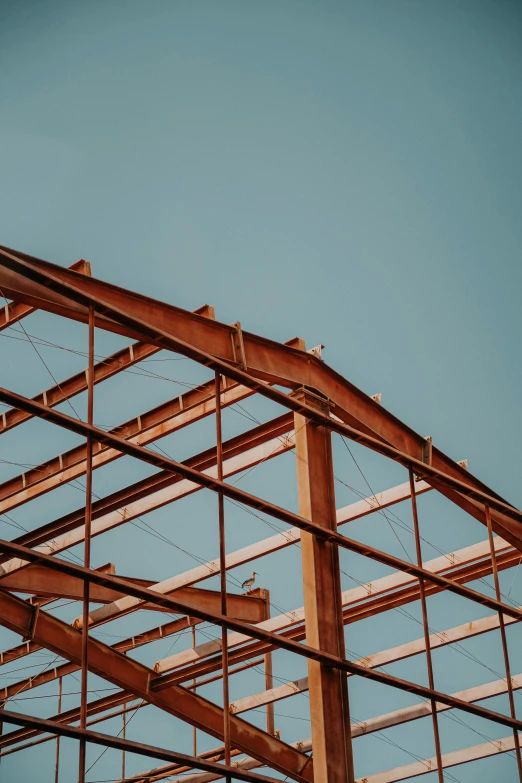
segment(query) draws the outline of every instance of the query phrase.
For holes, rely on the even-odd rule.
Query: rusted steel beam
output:
[[[347,679],[344,673],[309,658],[308,673],[310,700],[310,715],[314,748],[314,766],[318,779],[327,783],[354,783],[353,755],[349,730],[350,718]],[[345,652],[339,557],[338,548],[332,543],[317,538],[314,534],[304,531],[301,535],[302,570],[305,616],[306,644],[344,659]],[[299,414],[295,414],[296,461],[299,513],[327,531],[337,531],[335,499],[331,432],[323,427],[317,427]],[[309,405],[327,411],[324,401],[302,389],[295,393]]]
[[[145,772],[126,779],[115,782],[118,783],[148,783],[152,783],[170,777],[169,769],[172,765],[158,768],[150,771],[154,774],[149,778]],[[183,775],[183,783],[209,783],[212,781],[220,779],[224,775],[217,773],[196,773],[188,775]],[[234,768],[244,771],[259,768],[260,764],[257,760],[251,757],[246,757],[233,764]],[[299,749],[303,752],[310,752],[312,748],[311,738],[292,743],[293,746]],[[356,783],[364,783],[364,781],[356,781]]]
[[[306,677],[237,700],[230,705],[231,713],[238,714],[286,699],[308,690],[308,678]],[[498,629],[498,618],[494,615],[430,635],[431,649],[442,647]],[[365,657],[356,661],[370,668],[381,667],[423,653],[426,648],[424,637]],[[509,692],[506,678],[495,682],[469,689],[452,695],[458,698],[473,701]],[[368,733],[370,725],[375,725],[374,731],[396,723],[382,723],[387,716],[380,716],[379,718],[369,719],[361,724],[357,723],[352,725],[352,736],[357,736],[361,733]],[[429,701],[418,705],[391,713],[389,715],[413,715],[408,720],[432,714]],[[514,689],[522,688],[522,674],[511,677]],[[439,712],[450,708],[446,705],[438,705]]]
[[[518,547],[522,547],[522,515],[459,465],[434,447],[431,451],[430,465],[425,465],[425,440],[314,356],[295,348],[242,332],[217,322],[205,322],[184,311],[94,279],[82,280],[70,271],[7,248],[0,250],[0,283],[10,294],[13,289],[19,297],[30,303],[38,302],[43,308],[84,322],[89,304],[95,304],[98,316],[97,326],[159,344],[208,366],[299,412],[307,413],[302,407],[293,407],[289,397],[262,383],[268,381],[292,388],[303,386],[317,389],[334,403],[336,416],[346,424],[315,420],[388,456],[416,469],[424,467],[422,475],[442,481],[457,492],[450,498],[459,505],[461,494],[470,495],[491,505],[495,531]],[[482,508],[481,521],[485,523],[485,512]],[[237,344],[242,348],[238,357]]]
[[[499,740],[492,740],[482,744],[447,753],[442,756],[442,764],[444,769],[460,765],[472,761],[490,757],[512,751],[514,747],[513,735]],[[436,769],[436,758],[420,760],[408,765],[358,778],[354,783],[393,783],[431,773]],[[170,776],[173,765],[167,765],[152,770],[119,781],[116,783],[156,783]],[[194,773],[183,777],[184,783],[210,783],[223,777],[223,773]],[[255,769],[260,766],[259,762],[251,757],[240,759],[234,767],[244,772]],[[312,740],[308,738],[293,744],[305,752],[312,752]]]
[[[178,686],[165,689],[159,694],[150,690],[151,669],[126,656],[120,654],[91,636],[88,640],[89,650],[88,659],[89,671],[136,695],[150,703],[218,738],[223,739],[223,710],[211,702],[198,695]],[[14,631],[26,635],[30,633],[37,642],[74,663],[80,663],[82,633],[43,611],[34,620],[33,613],[26,603],[10,595],[0,592],[0,623]],[[235,747],[258,758],[269,766],[296,780],[313,780],[313,768],[308,758],[278,739],[240,719],[230,716],[231,740]],[[89,581],[100,584],[101,575],[78,567]],[[65,728],[59,724],[52,724],[60,729],[52,733],[58,733]],[[144,588],[132,587],[136,591],[145,592]]]
[[[161,471],[93,503],[93,521],[92,534],[96,535],[122,524],[200,489],[198,485],[183,480],[169,471]],[[228,440],[223,444],[225,476],[229,476],[292,448],[294,444],[291,435],[293,424],[291,414],[279,417]],[[14,539],[16,543],[32,547],[41,546],[45,552],[58,552],[83,541],[84,508],[79,509]],[[208,471],[216,466],[216,450],[211,448],[186,460],[186,464],[203,471]],[[5,557],[0,555],[0,561],[6,568]]]
[[[362,736],[426,717],[431,714],[431,703],[423,702],[418,704],[382,715],[374,717],[352,725],[352,738]],[[451,695],[455,697],[471,703],[501,695],[506,694],[509,689],[505,679],[502,679],[466,689]],[[522,676],[517,674],[517,679],[514,678],[514,687],[518,689],[522,688]],[[436,704],[437,713],[447,711],[451,709],[448,705]]]
[[[56,737],[55,756],[55,783],[59,783],[59,776],[60,754],[60,737]],[[62,711],[62,692],[63,682],[60,677],[58,685],[58,716],[60,716]]]
[[[425,702],[352,724],[351,733],[353,739],[421,718],[429,716],[431,708],[429,703]],[[505,679],[474,687],[452,695],[456,697],[472,702],[504,694],[508,690]],[[118,783],[145,782],[150,783],[161,780],[170,775],[182,771],[173,765],[168,765],[133,776]],[[302,749],[308,751],[312,749],[312,739],[301,740]],[[516,688],[522,688],[522,675],[518,675],[514,682]],[[437,711],[441,712],[452,709],[446,705],[437,704]],[[259,762],[252,761],[248,768],[252,769],[259,766]],[[443,768],[449,765],[443,761],[448,756],[442,756]],[[431,767],[425,771],[434,770],[434,758]],[[513,741],[511,747],[505,748],[510,750],[515,746]],[[500,741],[489,743],[494,745]],[[499,742],[504,743],[505,739]]]
[[[222,775],[228,771],[234,775],[234,777],[247,783],[278,783],[275,779],[268,776],[244,772],[231,767],[227,769],[224,765],[205,760],[201,757],[196,757],[129,740],[124,740],[120,738],[86,729],[82,729],[27,715],[5,710],[0,710],[0,716],[3,721],[17,725],[34,727],[42,731],[47,731],[74,739],[114,749],[123,750],[141,755],[198,768]],[[308,779],[297,775],[293,778],[300,783]]]
[[[273,661],[272,650],[264,654],[264,666],[265,688],[269,689],[273,688]],[[275,725],[273,704],[266,704],[266,729],[269,734],[275,734]],[[258,589],[257,591],[264,601],[265,607],[265,620],[270,620],[270,613],[271,604],[269,591],[265,589]]]
[[[366,499],[337,510],[337,524],[342,524],[361,517],[378,508],[382,509],[409,497],[409,484],[407,483]],[[228,569],[292,544],[300,539],[300,531],[295,528],[228,555],[225,563]],[[23,545],[35,544],[47,540],[52,533],[56,534],[68,529],[71,524],[83,522],[83,508],[55,522],[19,537],[14,541]],[[112,495],[94,504],[93,518],[97,519],[107,509],[131,498],[131,491],[139,497],[138,490],[145,492],[151,487],[144,486],[149,480],[130,486],[128,495],[126,490]],[[212,561],[177,577],[178,587],[190,584],[206,578],[218,569],[218,563]],[[290,421],[286,422],[287,416],[273,422],[273,429],[269,430],[284,442],[280,446],[293,446],[293,441],[287,433],[286,424],[291,425]],[[41,549],[45,552],[60,552],[68,541],[61,541],[55,534],[50,545]],[[136,515],[131,506],[124,506],[116,520],[122,523],[133,519]],[[265,437],[264,426],[248,433],[250,444],[258,443],[258,436]],[[225,453],[230,454],[232,447],[236,448],[240,445],[237,438],[224,444]],[[416,482],[416,494],[431,490],[431,487],[424,482]],[[237,470],[256,463],[247,458],[244,463],[236,463]],[[141,515],[157,507],[151,499],[151,505],[140,509]],[[279,450],[272,453],[271,448],[261,459],[266,460],[270,455],[274,456]],[[232,475],[228,471],[228,463],[225,461],[225,474]],[[95,526],[93,534],[99,533]],[[6,559],[0,556],[0,563]],[[276,426],[279,420],[282,426]],[[0,666],[3,661],[0,654]],[[81,536],[73,542],[80,541]],[[7,563],[6,568],[10,570]]]
[[[29,315],[39,308],[25,304],[20,301],[10,301],[0,308],[0,332]],[[90,263],[82,259],[73,263],[69,268],[74,271],[90,276],[91,272]]]
[[[445,769],[512,751],[514,747],[514,740],[512,735],[498,740],[492,740],[482,744],[443,754],[441,759],[443,768]],[[436,767],[436,758],[431,758],[418,761],[411,764],[358,778],[355,783],[397,783],[401,781],[432,773]],[[177,771],[173,764],[120,780],[116,783],[156,783],[169,777],[171,773]],[[184,783],[210,783],[223,777],[223,773],[195,773],[183,777]],[[234,767],[243,771],[257,769],[260,765],[254,758],[243,758]],[[311,737],[294,744],[309,753],[312,749]]]
[[[59,574],[41,565],[34,564],[1,578],[1,585],[3,589],[20,593],[31,594],[36,596],[57,599],[65,599],[81,600],[83,596],[83,580],[73,577]],[[92,601],[104,603],[114,599],[115,592],[107,588],[93,585],[92,594]],[[109,573],[115,573],[113,566]]]
[[[203,620],[251,637],[351,674],[356,674],[371,680],[415,694],[423,698],[433,699],[512,728],[522,729],[522,722],[486,709],[467,704],[448,695],[390,675],[375,671],[334,655],[291,640],[286,637],[223,615],[189,607],[172,597],[163,595],[139,586],[115,576],[104,575],[52,557],[39,554],[11,542],[0,541],[0,548],[26,557],[30,563],[39,560],[59,571],[84,577],[94,584],[110,585],[140,599],[162,606],[168,606],[174,611],[186,614],[190,613]],[[42,644],[37,633],[46,634],[43,646],[71,660],[79,659],[71,649],[78,640],[78,631],[42,611],[35,616],[26,603],[6,593],[0,593],[0,623],[23,635],[31,635]],[[148,673],[146,691],[149,695],[143,696],[142,673],[131,687],[119,678],[118,670],[102,668],[103,657],[107,658],[106,666],[112,666],[114,654],[117,661],[130,661],[128,657],[119,655],[111,648],[92,638],[89,643],[93,646],[93,660],[101,665],[93,664],[93,671],[121,687],[128,687],[133,693],[157,705],[156,697],[163,691],[167,694],[167,701],[178,686],[174,687],[168,675],[150,680],[150,670],[143,666]],[[235,738],[231,722],[231,739],[236,747],[243,747]],[[197,715],[190,713],[184,719],[195,724]],[[194,703],[178,700],[179,708],[183,703],[189,710]],[[60,639],[68,641],[63,647],[57,646]],[[212,730],[207,726],[206,731],[212,735]],[[184,695],[188,692],[184,689],[179,688]],[[218,731],[214,736],[221,736]]]
[[[401,573],[388,576],[346,591],[342,594],[344,623],[349,624],[419,599],[419,587],[417,582],[411,583],[410,577]],[[205,672],[219,668],[218,658],[208,659],[218,650],[214,642],[206,642],[194,651],[188,650],[157,662],[155,666],[156,670],[162,673],[176,669],[179,672],[171,677],[182,682],[189,676],[198,676]],[[480,559],[488,546],[487,541],[479,545],[474,545],[451,555],[455,558],[461,557],[461,563],[453,568],[448,574],[454,581],[472,581],[491,573],[491,561],[484,561]],[[304,607],[273,618],[265,627],[274,632],[280,632],[292,639],[300,640],[305,638],[304,621]],[[266,652],[271,647],[258,642],[250,642],[241,634],[229,635],[229,646],[242,645],[237,651],[231,651],[231,660],[236,661],[252,655]],[[509,549],[499,561],[499,569],[507,568],[517,564],[520,558],[517,550]],[[449,556],[443,556],[424,564],[432,571],[448,570]],[[426,594],[430,595],[440,591],[440,587],[433,585],[426,585]],[[515,618],[506,618],[506,622],[515,622]],[[404,590],[403,585],[409,585]]]
[[[498,627],[498,614],[490,616],[438,634],[433,634],[431,638],[432,648],[449,644],[462,639],[491,631]],[[141,646],[157,639],[164,638],[187,627],[186,617],[118,643],[113,648],[123,652]],[[65,664],[52,671],[43,673],[24,681],[12,684],[3,690],[3,698],[6,699],[27,689],[32,689],[77,670],[73,664]],[[358,662],[365,666],[376,667],[384,665],[405,656],[421,653],[425,643],[421,640],[367,657]],[[366,586],[369,595],[389,591],[389,576]],[[468,556],[464,554],[470,550],[479,551],[475,545],[466,549],[432,561],[433,565],[444,560],[462,561]],[[342,594],[344,603],[360,598],[360,588]],[[344,623],[358,620],[357,607],[348,607],[350,614],[345,612]],[[237,671],[258,663],[258,659],[250,657],[256,654],[255,650],[246,654],[247,664],[232,671]],[[28,653],[41,648],[33,642],[22,645],[21,652]],[[299,640],[305,638],[304,628],[290,631],[290,637]],[[220,669],[220,660],[206,664],[206,669]],[[186,682],[190,677],[186,673],[178,678],[180,682]],[[383,601],[376,611],[383,611],[389,607]],[[274,691],[274,698],[283,697],[290,694],[279,694],[277,687]],[[418,597],[418,593],[403,600],[403,603]],[[506,623],[516,622],[513,618],[506,618]],[[299,685],[303,688],[307,687],[307,683],[300,681]],[[257,698],[263,703],[263,694],[257,694]],[[265,645],[263,649],[269,651],[274,647]],[[468,573],[466,578],[473,579],[475,575]],[[500,542],[495,538],[497,548],[500,549]],[[220,678],[220,674],[210,680]],[[235,661],[238,654],[233,654]],[[2,659],[7,654],[3,652]],[[362,593],[366,595],[366,588]],[[192,618],[191,622],[198,622]]]
[[[443,577],[426,572],[421,568],[369,546],[345,537],[333,530],[327,530],[311,521],[231,485],[210,476],[187,465],[173,460],[99,429],[87,423],[79,421],[8,390],[0,388],[0,400],[6,401],[16,407],[28,410],[49,421],[82,435],[90,434],[93,440],[109,444],[130,456],[134,456],[161,469],[167,469],[217,493],[222,492],[224,496],[266,513],[282,521],[308,532],[314,533],[320,540],[335,543],[349,550],[368,557],[391,567],[438,584],[459,595],[512,616],[519,613],[510,607],[473,590],[466,588]],[[298,406],[314,411],[308,404],[297,402]],[[330,421],[324,414],[319,414],[323,420]]]
[[[414,578],[404,574],[393,574],[343,592],[344,622],[350,623],[419,599],[418,584]],[[444,572],[456,581],[471,581],[491,574],[491,561],[488,557],[490,543],[486,541],[431,560],[424,564],[427,569],[436,572]],[[172,634],[187,626],[183,620],[161,626],[116,644],[115,649],[123,652]],[[290,625],[297,623],[296,629],[291,632],[291,638],[304,639],[304,609],[299,609],[271,620],[270,629],[284,631]],[[217,572],[218,562],[212,561],[180,575],[172,585],[174,590],[204,579]],[[502,570],[516,565],[520,559],[519,552],[497,537],[494,541],[497,554],[498,569]],[[27,681],[16,683],[0,692],[7,698],[19,689],[32,688],[56,678],[52,673],[46,672]],[[35,651],[40,648],[35,643],[27,642],[19,647],[0,653],[0,665],[4,664]],[[227,568],[233,567],[238,562],[247,562],[249,557],[254,559],[261,551],[254,545],[227,556]],[[280,536],[275,536],[259,544],[265,545],[260,554],[273,550],[267,547],[275,540],[279,541]],[[202,661],[205,671],[219,669],[219,663]],[[197,653],[198,658],[205,654],[200,646]],[[506,618],[506,623],[516,622],[515,618]],[[441,589],[428,586],[435,593]],[[187,681],[184,675],[180,681]],[[264,651],[271,649],[265,645]]]
[[[343,592],[344,622],[350,623],[419,599],[418,584],[414,578],[405,574],[393,574]],[[489,542],[485,541],[429,561],[424,564],[427,569],[437,573],[444,572],[455,581],[471,581],[491,574],[491,561],[489,557]],[[227,569],[260,556],[287,542],[282,533],[227,556]],[[218,571],[218,562],[211,561],[174,578],[171,583],[172,591],[207,578]],[[294,623],[299,624],[290,636],[298,640],[304,638],[304,609],[299,609],[278,618],[272,618],[270,630],[283,630]],[[124,647],[116,645],[116,649],[127,650],[144,643],[148,643],[176,631],[170,623],[121,643]],[[521,555],[507,543],[496,537],[495,546],[499,571],[518,564]],[[28,642],[18,647],[0,654],[0,665],[10,662],[40,648]],[[49,672],[29,680],[29,686],[23,682],[4,689],[4,698],[15,692],[17,687],[33,687],[49,681]],[[219,670],[219,662],[203,660],[198,666],[203,667],[203,672]],[[197,658],[211,654],[208,649],[212,643],[207,643],[204,650],[198,647]],[[442,589],[433,585],[427,585],[427,590],[431,595]],[[348,507],[342,511],[349,520]],[[269,651],[271,647],[264,645],[263,652]],[[506,618],[506,622],[514,622],[515,618]],[[186,681],[186,677],[182,676],[179,681]]]
[[[64,575],[38,564],[34,564],[1,578],[0,585],[3,589],[19,593],[28,593],[36,595],[64,599],[81,600],[83,596],[83,580],[69,575]],[[260,622],[265,619],[264,600],[251,595],[239,595],[228,593],[227,597],[229,604],[229,612],[231,616],[251,622]],[[220,592],[198,588],[185,587],[176,591],[176,595],[188,605],[200,606],[211,611],[219,611],[221,605]],[[97,603],[108,603],[122,597],[122,593],[107,587],[92,585],[90,601]],[[151,587],[154,583],[150,580],[135,579],[131,577],[123,577],[144,587]],[[144,604],[143,608],[162,611],[161,607],[155,607],[151,604]]]
[[[211,414],[215,408],[214,381],[203,384],[157,407],[114,428],[111,432],[123,438],[142,445],[150,443]],[[85,474],[87,465],[85,444],[82,444],[1,484],[0,485],[0,513],[5,513],[58,487]],[[93,457],[94,470],[123,456],[120,451],[98,443]],[[231,384],[223,393],[223,406],[228,406],[251,395],[251,391],[236,384]],[[19,417],[32,418],[34,414],[14,408],[13,410]],[[39,395],[34,401],[46,404],[43,395]],[[48,398],[48,405],[52,405]],[[82,372],[81,377],[86,378]]]
[[[123,653],[172,635],[200,622],[197,618],[182,617],[116,643],[112,648]],[[9,699],[17,692],[16,688],[23,692],[28,688],[32,689],[72,672],[78,668],[67,663],[63,667],[58,667],[22,682],[14,683],[14,687],[0,690],[0,701]],[[0,653],[0,665],[6,664],[37,651],[42,647],[35,642],[27,641],[21,645]]]
[[[87,713],[89,717],[98,716],[106,711],[125,704],[136,699],[135,695],[125,691],[118,691],[118,692],[98,699],[94,702],[89,702],[87,706]],[[4,735],[0,741],[0,747],[2,750],[14,744],[39,736],[40,730],[25,727],[16,731],[12,731]],[[66,711],[60,711],[48,719],[60,723],[67,724],[79,720],[80,711],[80,707],[75,707]],[[8,755],[3,752],[2,755]],[[106,716],[102,718],[105,720]]]
[[[87,722],[89,726],[138,708],[135,706],[123,706],[121,710],[115,709],[120,705],[127,705],[131,702],[136,701],[136,695],[120,690],[110,696],[90,701],[87,706],[87,714],[93,718]],[[17,752],[35,744],[51,740],[53,736],[49,736],[27,745],[19,745],[22,741],[38,736],[41,732],[36,729],[29,729],[25,728],[4,735],[0,740],[0,758],[10,753]],[[79,706],[68,711],[66,717],[63,722],[76,722],[79,717]],[[231,676],[244,670],[246,666],[238,666],[230,669]],[[198,685],[206,684],[220,678],[213,677],[200,681]],[[14,744],[18,746],[9,752],[1,749]],[[60,720],[66,713],[60,713],[49,720]],[[255,660],[255,665],[262,664],[262,659]],[[189,690],[195,689],[190,685]],[[145,702],[142,706],[149,706]],[[232,753],[239,753],[233,749]],[[111,708],[113,712],[107,713]]]
[[[97,363],[94,368],[94,384],[97,384],[131,367],[156,353],[160,350],[157,346],[138,342],[117,352]],[[33,399],[46,405],[53,407],[87,390],[87,371],[82,371],[37,395]],[[13,428],[32,418],[31,414],[13,408],[3,412],[0,416],[0,434]],[[2,485],[0,485],[0,498],[3,498]],[[62,455],[62,460],[68,455]],[[47,468],[48,462],[43,468]]]
[[[116,783],[155,783],[155,781],[162,780],[175,774],[180,775],[192,770],[193,768],[186,765],[174,764],[170,764],[159,768],[149,770],[140,774],[123,778]],[[210,750],[199,755],[203,758],[207,758],[212,761],[218,761],[222,759],[224,755],[224,748],[219,748]],[[231,755],[235,756],[239,755],[237,751],[232,751]]]

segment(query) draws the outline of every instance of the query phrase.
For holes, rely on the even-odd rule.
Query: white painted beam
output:
[[[370,597],[385,594],[391,590],[417,582],[417,577],[397,571],[387,576],[346,591],[342,592],[342,605],[345,607]],[[423,564],[424,568],[434,573],[444,572],[457,564],[462,565],[489,556],[489,541],[486,540],[453,553],[441,556]],[[160,660],[154,666],[155,671],[162,674],[166,672],[217,653],[221,651],[221,640],[213,640]],[[258,624],[257,627],[274,632],[280,632],[304,620],[304,606]],[[227,635],[229,648],[242,644],[250,640],[246,634],[231,633]],[[156,585],[152,588],[159,592],[166,592],[166,588],[172,590],[182,586],[179,582],[172,586],[179,576]],[[510,544],[499,537],[494,538],[496,552],[502,552],[513,548]],[[98,617],[106,616],[105,611],[111,604],[96,610],[90,615]],[[118,604],[128,599],[121,599]]]
[[[514,737],[512,733],[511,735],[500,740],[494,740],[478,745],[447,753],[442,755],[442,765],[444,769],[505,753],[514,750]],[[433,772],[437,770],[437,762],[435,758],[429,758],[407,765],[357,779],[355,783],[395,783]],[[184,781],[191,780],[196,783],[193,776],[183,778]]]
[[[308,679],[307,677],[237,700],[230,704],[230,710],[234,715],[281,700],[285,699],[308,690]],[[430,649],[435,649],[500,628],[498,613],[490,616],[466,623],[430,636]],[[360,659],[355,662],[368,668],[378,668],[416,655],[425,651],[424,637],[418,639]],[[504,617],[505,625],[516,622],[515,618]],[[515,685],[515,678],[511,677],[516,688],[522,687],[522,683]],[[497,682],[506,684],[505,679]],[[487,698],[490,696],[483,696],[478,698]],[[463,695],[458,697],[466,700]]]
[[[442,764],[445,769],[482,759],[502,754],[514,750],[514,738],[512,733],[510,736],[451,752],[442,755]],[[436,758],[430,758],[404,766],[356,779],[356,783],[396,783],[435,771],[437,767]],[[173,780],[181,780],[185,783],[207,783],[219,779],[217,775],[209,773],[196,773],[191,775],[184,775]],[[252,770],[262,766],[258,761],[249,756],[231,765],[244,770]],[[306,753],[312,749],[311,740],[307,739],[300,742],[291,744]],[[165,773],[165,777],[170,777],[170,773]],[[154,780],[160,780],[159,776],[155,776]]]
[[[188,480],[184,479],[176,483],[98,518],[92,522],[92,536],[96,536],[146,513],[200,490],[201,486]],[[295,447],[294,446],[292,431],[287,436],[275,438],[246,452],[224,460],[223,469],[226,478]],[[85,534],[84,525],[33,548],[37,551],[52,555],[65,550],[84,541]],[[26,561],[17,558],[13,558],[0,565],[0,574],[10,573],[26,565]],[[201,472],[211,476],[217,476],[216,466]],[[212,575],[207,571],[206,576]]]
[[[351,725],[351,733],[354,738],[427,716],[431,715],[431,705],[428,701]],[[493,740],[483,744],[444,754],[442,758],[444,768],[450,767],[514,750],[514,739],[511,735],[501,740]],[[356,783],[392,783],[432,772],[437,769],[435,757],[357,779]],[[471,703],[505,693],[507,689],[507,681],[503,679],[452,694],[455,697]],[[208,773],[196,773],[188,776],[183,775],[183,783],[209,783],[219,777]],[[263,766],[260,762],[250,757],[246,757],[233,765],[245,769],[255,769]],[[292,744],[301,751],[308,752],[312,750],[311,737]],[[522,673],[512,677],[513,688],[522,689]],[[451,710],[450,706],[437,703],[437,712]],[[161,779],[155,775],[154,780]]]
[[[232,553],[226,557],[226,569],[228,570],[288,546],[300,540],[300,529],[293,527],[281,533]],[[341,525],[364,516],[380,507],[385,508],[409,497],[409,483],[390,489],[375,496],[356,502],[337,511],[337,524]],[[209,577],[219,572],[219,561],[216,559],[182,574],[167,579],[151,588],[159,592],[167,593]],[[139,607],[141,601],[128,597],[90,612],[91,622],[105,622],[121,613]],[[288,433],[285,445],[279,437],[257,448],[264,449],[263,453],[273,456],[294,447],[293,433]],[[161,495],[172,494],[183,485],[191,487],[185,493],[195,491],[196,485],[188,481],[183,481],[156,494]],[[238,472],[246,467],[243,455],[239,455],[231,460],[236,466],[233,472]],[[416,495],[432,490],[430,486],[425,482],[417,482]],[[93,536],[99,525],[105,518],[93,522]],[[143,509],[149,499],[145,499],[134,504]],[[225,476],[232,474],[228,466],[228,461],[224,461]],[[75,627],[81,628],[82,618],[76,618]],[[254,464],[262,460],[258,457],[255,461],[250,456],[250,462]],[[126,513],[130,513],[130,506],[125,509]],[[214,475],[215,469],[206,473]],[[452,564],[447,561],[446,567]],[[139,514],[145,513],[142,509]]]

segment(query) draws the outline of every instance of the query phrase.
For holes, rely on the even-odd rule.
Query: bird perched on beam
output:
[[[242,583],[242,589],[248,589],[248,591],[250,591],[254,584],[256,575],[259,575],[255,572],[253,572],[251,576],[246,580]]]

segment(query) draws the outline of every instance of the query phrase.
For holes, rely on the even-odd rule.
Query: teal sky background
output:
[[[347,2],[198,1],[16,2],[0,1],[0,243],[63,265],[89,258],[95,276],[191,310],[206,302],[215,305],[217,318],[283,342],[298,334],[311,346],[325,344],[324,359],[370,395],[381,391],[384,406],[457,460],[467,456],[471,471],[518,507],[522,504],[521,341],[522,239],[522,3],[504,0],[392,0]],[[115,424],[173,396],[167,383],[127,374],[98,393],[99,422]],[[108,536],[120,572],[165,576],[192,565],[133,529]],[[0,442],[0,458],[18,463],[2,466],[2,479],[77,442],[70,436],[33,422]],[[20,330],[1,342],[0,384],[32,395],[53,384]],[[440,500],[426,496],[427,537],[446,551],[485,539],[485,530]],[[143,709],[128,730],[131,738],[165,742],[190,753],[191,733],[174,720]],[[2,761],[0,779],[51,781],[55,750],[50,743]],[[299,556],[287,553],[262,579],[284,609],[301,606]],[[355,742],[357,776],[412,762],[408,753],[369,737]],[[23,322],[29,334],[84,351],[86,328],[39,313]],[[490,672],[441,651],[438,667],[442,687],[455,690],[496,679]],[[399,643],[398,617],[383,618],[351,632],[354,651],[376,652]],[[56,501],[45,497],[37,509],[22,507],[11,515],[21,524],[36,526],[81,504],[80,492],[64,488]],[[511,754],[450,771],[447,781],[517,780]],[[354,715],[366,718],[407,704],[369,684],[353,684]],[[273,462],[245,479],[244,487],[289,504],[296,500]],[[195,552],[214,528],[215,504],[200,493],[193,499],[202,528],[176,529],[176,540]],[[310,736],[305,698],[296,705],[281,701],[279,723],[288,742]],[[414,754],[432,755],[430,725],[423,720],[386,735]],[[407,479],[403,471],[354,450],[375,491]],[[434,626],[443,629],[489,612],[433,598]],[[268,528],[230,508],[230,540],[233,545],[270,535]],[[212,444],[213,422],[196,427],[196,444],[184,434],[166,441],[173,456],[185,457]],[[94,482],[106,493],[147,473],[124,458]],[[42,346],[41,352],[58,381],[84,367],[84,358]],[[486,741],[468,729],[441,719],[444,752]],[[354,533],[402,554],[385,521],[353,525]],[[488,638],[465,647],[497,671],[503,669],[497,641]],[[333,444],[341,475],[363,493],[367,488],[340,442]],[[91,771],[89,781],[117,779],[120,757],[111,751]],[[145,366],[189,383],[206,376],[182,363]],[[76,746],[65,741],[61,783],[76,780]],[[423,661],[391,666],[391,673],[424,679]],[[56,704],[26,701],[10,707],[49,716]],[[106,355],[126,342],[113,336],[97,334],[97,350]],[[488,737],[508,736],[508,730],[460,716]],[[512,628],[514,672],[522,671],[521,634]],[[351,558],[344,567],[364,579],[381,575]],[[172,518],[163,510],[147,521],[172,534]],[[243,695],[262,689],[262,677],[240,678]],[[276,408],[252,402],[244,406],[257,416],[275,415]],[[227,412],[228,434],[251,425]],[[128,774],[149,768],[147,760],[128,759]],[[281,656],[281,675],[294,680],[292,662]],[[340,484],[338,506],[356,499]],[[0,648],[14,644],[15,636],[1,632]],[[502,574],[508,589],[517,572]],[[0,526],[1,536],[15,535],[10,527]],[[100,730],[120,730],[116,724],[100,724]],[[412,640],[422,631],[405,625]],[[503,700],[484,705],[507,710]],[[151,556],[139,561],[148,542]]]

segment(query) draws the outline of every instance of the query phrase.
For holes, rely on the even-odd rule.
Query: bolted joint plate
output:
[[[319,411],[324,414],[328,415],[333,407],[335,407],[334,403],[331,400],[324,396],[319,394],[316,390],[312,390],[304,386],[302,386],[292,391],[289,396]]]

